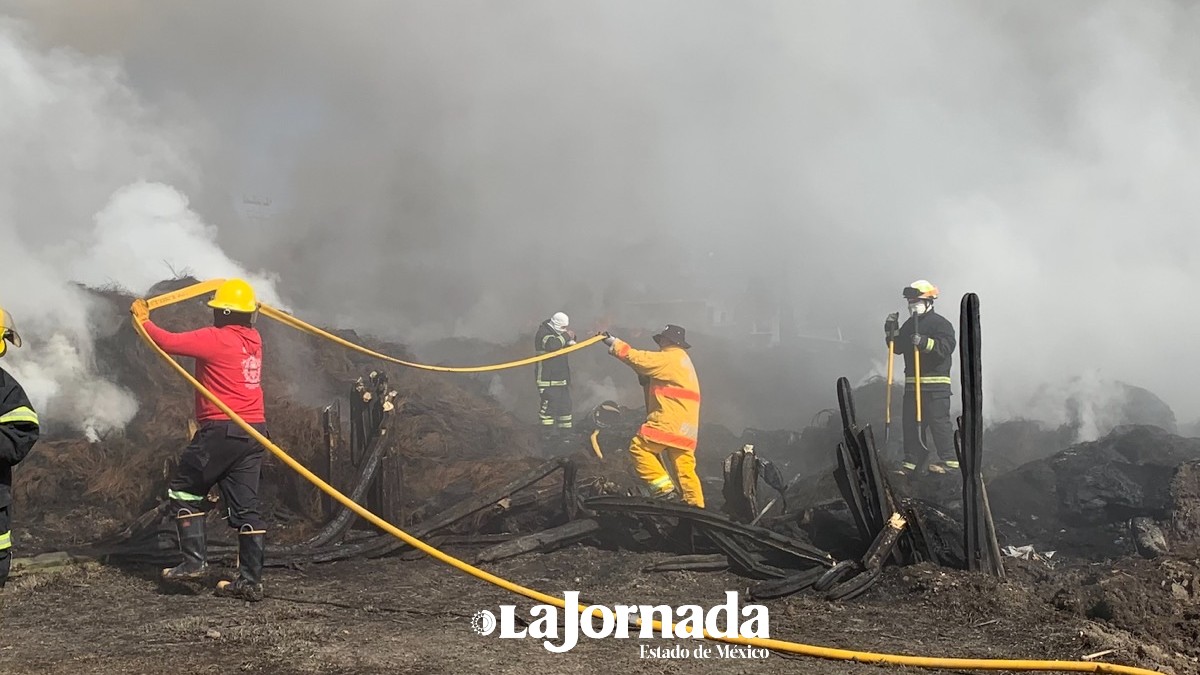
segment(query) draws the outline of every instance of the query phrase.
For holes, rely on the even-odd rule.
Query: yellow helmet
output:
[[[15,324],[10,314],[2,308],[0,308],[0,357],[4,356],[7,352],[8,347],[6,343],[11,343],[16,347],[20,347],[22,343],[21,339],[16,329]]]
[[[903,289],[903,296],[910,301],[921,299],[926,300],[933,300],[937,298],[939,294],[938,288],[928,281],[923,279],[915,281],[911,284]]]
[[[207,304],[212,308],[244,313],[253,313],[258,309],[253,289],[246,281],[239,279],[229,279],[222,283],[215,292],[213,297]]]

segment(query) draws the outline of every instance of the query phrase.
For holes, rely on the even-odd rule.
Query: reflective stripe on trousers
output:
[[[167,495],[169,499],[187,502],[190,501],[203,501],[207,496],[200,496],[180,490],[168,490]]]
[[[952,384],[952,380],[950,376],[924,376],[920,378],[921,384]],[[916,378],[912,377],[905,377],[905,383],[913,386],[916,382]]]

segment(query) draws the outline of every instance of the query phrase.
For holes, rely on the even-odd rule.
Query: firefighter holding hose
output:
[[[26,457],[38,439],[40,433],[39,418],[21,385],[4,369],[0,366],[0,592],[5,585],[10,573],[12,540],[11,536],[12,468]],[[8,346],[21,347],[21,339],[9,314],[0,307],[0,359],[8,353]],[[0,604],[4,598],[0,594]]]
[[[564,436],[573,428],[573,410],[570,392],[570,370],[567,355],[540,361],[536,365],[535,383],[540,396],[539,419],[542,440],[545,445],[556,440],[565,440]],[[566,348],[576,344],[576,335],[569,326],[569,318],[564,312],[557,312],[539,326],[534,339],[535,351],[539,356]]]
[[[950,321],[934,311],[934,302],[938,296],[938,288],[926,280],[918,280],[903,289],[902,293],[908,304],[909,318],[900,326],[898,313],[890,314],[885,322],[885,337],[894,355],[903,355],[905,364],[905,383],[903,403],[903,439],[904,459],[897,473],[904,476],[915,473],[931,452],[926,443],[926,426],[936,449],[935,459],[926,466],[930,474],[944,474],[959,467],[953,443],[953,431],[950,417],[952,356],[956,346],[954,329]]]
[[[207,574],[204,502],[210,489],[216,484],[226,509],[229,525],[238,531],[238,572],[235,580],[218,582],[216,595],[254,601],[263,599],[262,571],[264,559],[265,523],[260,512],[258,491],[265,448],[198,391],[194,407],[199,428],[182,454],[167,494],[176,526],[183,563],[162,571],[162,579],[171,581],[203,579]],[[253,324],[258,305],[251,285],[240,279],[228,279],[218,287],[208,305],[213,309],[213,326],[181,333],[168,332],[150,321],[146,300],[136,300],[131,310],[135,321],[142,325],[152,340],[168,354],[195,358],[195,378],[249,424],[267,438],[262,388],[263,352],[261,336]]]
[[[629,344],[606,333],[604,343],[610,347],[610,353],[635,371],[644,387],[647,406],[647,419],[632,440],[629,451],[637,473],[655,496],[670,500],[680,499],[680,495],[664,465],[669,463],[676,470],[684,503],[703,508],[704,504],[702,485],[696,471],[695,452],[699,427],[700,389],[697,373],[687,352],[690,347],[685,338],[685,330],[680,326],[669,325],[653,337],[660,351],[645,351],[633,349]]]

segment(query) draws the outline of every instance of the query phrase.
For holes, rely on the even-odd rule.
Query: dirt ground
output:
[[[3,628],[0,632],[0,673],[92,673],[508,673],[594,671],[600,666],[633,673],[769,673],[792,672],[843,674],[882,672],[878,666],[770,654],[760,658],[643,659],[639,646],[695,646],[693,639],[583,639],[567,654],[549,653],[538,640],[476,635],[470,628],[474,612],[514,603],[523,617],[532,603],[429,559],[411,561],[389,558],[311,566],[304,570],[267,570],[267,599],[258,604],[162,590],[150,568],[121,569],[93,564],[15,578],[5,591]],[[1158,603],[1158,624],[1120,615],[1153,607],[1128,580],[1136,577],[1123,568],[1047,570],[1038,563],[1014,562],[1007,581],[924,566],[890,570],[877,587],[855,601],[831,603],[807,593],[769,602],[771,637],[841,648],[943,656],[1073,659],[1105,649],[1118,649],[1104,659],[1180,673],[1200,673],[1200,646],[1160,641],[1153,635],[1171,620],[1169,606]],[[655,603],[714,605],[724,603],[724,590],[744,590],[749,581],[727,573],[643,573],[639,569],[664,556],[605,551],[579,546],[549,554],[531,555],[488,567],[489,571],[553,595],[579,589],[585,601],[605,605]],[[1200,571],[1193,562],[1130,560],[1142,577],[1182,578]],[[1194,622],[1200,599],[1196,585],[1185,585],[1194,614],[1174,619]],[[1089,617],[1102,597],[1108,615]],[[1166,593],[1177,601],[1181,589],[1167,585]]]
[[[878,666],[769,653],[746,658],[718,657],[715,644],[687,639],[585,639],[565,654],[550,653],[537,639],[504,639],[471,631],[474,613],[512,604],[524,618],[534,603],[429,559],[405,556],[267,569],[267,600],[253,604],[213,597],[210,583],[198,593],[160,588],[154,566],[85,564],[15,576],[0,596],[0,675],[19,673],[476,673],[481,675],[609,671],[636,673],[876,673]],[[930,656],[1072,660],[1110,649],[1103,659],[1181,674],[1200,673],[1200,551],[1177,548],[1172,556],[1153,560],[1126,557],[1124,544],[1110,547],[1122,556],[1071,559],[1059,527],[1047,531],[1063,562],[1051,569],[1039,562],[1010,561],[1007,581],[924,565],[890,569],[870,592],[850,602],[827,602],[812,591],[768,602],[771,638],[831,647]],[[19,469],[14,536],[20,555],[98,544],[157,504],[186,430],[192,393],[149,355],[126,325],[129,297],[106,297],[113,306],[113,334],[99,345],[97,359],[142,400],[142,410],[128,431],[96,442],[50,433]],[[482,390],[404,370],[388,383],[400,394],[387,434],[402,460],[407,516],[435,513],[544,460],[532,451],[535,437]],[[668,555],[610,551],[582,545],[549,554],[531,554],[485,568],[503,577],[556,597],[576,589],[589,604],[723,605],[726,589],[743,593],[752,582],[730,573],[642,572]],[[268,372],[273,435],[308,465],[322,442],[318,411],[334,399],[347,396],[353,379],[377,366],[269,324],[264,329],[280,367]],[[269,459],[263,471],[275,545],[301,539],[322,523],[314,490]],[[1194,468],[1175,477],[1172,520],[1177,532],[1194,532],[1200,509]],[[719,495],[722,457],[740,444],[732,433],[707,427],[702,472]],[[642,649],[676,647],[712,646],[713,658],[652,658]],[[176,328],[203,320],[205,311],[178,305],[162,317]],[[807,438],[807,447],[831,449],[841,432],[831,426],[831,436]],[[1122,534],[1104,529],[1097,536],[1114,543]],[[401,346],[372,345],[387,352],[406,354]],[[1032,542],[1023,531],[1011,543]],[[829,473],[819,461],[808,469]]]

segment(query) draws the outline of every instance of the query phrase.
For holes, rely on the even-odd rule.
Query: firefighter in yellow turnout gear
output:
[[[606,334],[605,344],[609,345],[611,354],[628,365],[636,372],[645,388],[647,419],[631,442],[629,452],[638,474],[656,496],[668,499],[677,499],[679,495],[664,465],[670,463],[678,476],[683,502],[700,508],[704,506],[702,486],[696,471],[695,452],[699,426],[699,414],[701,398],[698,377],[687,351],[691,346],[686,342],[684,328],[669,324],[664,330],[653,337],[660,351],[645,351],[633,349],[628,343]]]

